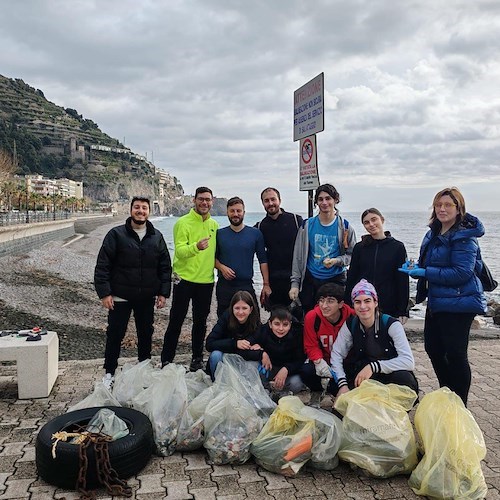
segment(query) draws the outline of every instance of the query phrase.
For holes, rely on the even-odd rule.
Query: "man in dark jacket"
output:
[[[138,360],[142,361],[151,357],[151,352],[154,316],[154,304],[158,308],[164,307],[171,290],[171,261],[163,236],[148,220],[150,209],[149,198],[135,197],[131,201],[130,216],[124,224],[111,229],[105,237],[97,259],[94,276],[95,289],[104,307],[109,311],[104,365],[105,371],[103,382],[108,388],[112,386],[120,352],[121,343],[125,335],[131,312],[133,310],[138,340]]]
[[[261,200],[267,215],[254,226],[263,233],[266,249],[269,271],[269,282],[271,293],[269,297],[263,292],[260,297],[261,303],[268,309],[278,304],[288,306],[291,301],[288,295],[290,287],[290,282],[294,245],[298,229],[303,224],[302,216],[287,212],[281,208],[281,199],[279,191],[275,188],[269,187],[263,190],[261,194]]]

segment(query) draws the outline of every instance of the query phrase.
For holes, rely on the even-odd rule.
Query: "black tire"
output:
[[[79,446],[60,441],[56,448],[56,458],[52,458],[52,434],[60,431],[73,432],[78,428],[86,425],[101,407],[77,410],[57,417],[45,424],[38,434],[36,441],[36,464],[39,476],[50,484],[67,489],[76,489],[76,485],[79,471]],[[150,460],[154,446],[152,425],[148,417],[142,413],[132,409],[120,407],[105,407],[114,411],[118,417],[125,421],[130,431],[129,435],[109,443],[108,447],[111,466],[117,472],[119,479],[126,479],[140,472]],[[100,487],[97,475],[94,451],[92,445],[87,449],[88,465],[86,489],[94,489]]]

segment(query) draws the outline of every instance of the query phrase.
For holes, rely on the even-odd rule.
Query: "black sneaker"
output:
[[[193,358],[190,364],[189,370],[192,372],[194,372],[201,369],[202,371],[205,368],[203,358]]]
[[[169,364],[171,363],[168,361],[164,361],[161,363],[161,367],[162,369]]]

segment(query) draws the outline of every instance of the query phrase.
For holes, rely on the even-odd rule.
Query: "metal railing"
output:
[[[25,224],[30,223],[47,222],[57,220],[62,220],[70,218],[74,216],[71,212],[61,211],[52,212],[30,211],[25,211],[21,212],[12,212],[0,213],[0,226],[8,226]]]

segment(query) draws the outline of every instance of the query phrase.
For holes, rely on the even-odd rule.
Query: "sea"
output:
[[[404,243],[409,257],[418,260],[419,250],[422,239],[428,229],[429,212],[402,212],[394,213],[388,212],[383,214],[385,219],[384,229],[390,231],[392,236]],[[473,214],[480,219],[485,228],[485,234],[479,241],[483,259],[487,263],[494,278],[500,282],[500,259],[498,259],[498,250],[500,246],[500,212],[477,212]],[[174,252],[173,235],[173,227],[178,217],[156,217],[151,219],[153,223],[163,234],[172,257]],[[360,213],[341,212],[342,216],[349,221],[356,233],[358,241],[365,232],[360,220]],[[244,222],[247,226],[252,226],[266,215],[262,212],[246,212]],[[254,261],[254,285],[258,295],[263,285],[257,260]],[[418,305],[411,310],[411,317],[423,318],[425,313],[425,307]],[[500,286],[495,290],[486,294],[488,298],[500,304]],[[214,219],[218,221],[220,227],[229,226],[227,216],[215,216]],[[410,278],[410,296],[414,298],[416,281]],[[298,212],[305,218],[306,214]]]

